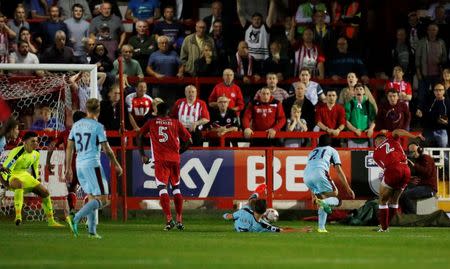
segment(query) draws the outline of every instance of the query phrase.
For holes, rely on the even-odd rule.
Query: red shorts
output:
[[[180,163],[174,162],[155,162],[155,176],[157,185],[165,184],[164,185],[168,186],[169,181],[171,185],[172,186],[176,186],[179,184],[180,176]]]
[[[384,183],[393,189],[403,189],[406,187],[410,180],[411,175],[410,170],[407,164],[405,164],[399,163],[401,164],[394,165],[389,167],[385,169],[384,174]]]

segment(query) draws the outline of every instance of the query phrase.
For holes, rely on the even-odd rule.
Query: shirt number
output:
[[[390,148],[390,145],[386,142],[382,144],[381,143],[380,148],[383,147],[385,147],[386,154],[388,154],[394,151],[396,149],[394,148]]]
[[[164,143],[168,141],[168,134],[166,132],[168,128],[165,126],[159,126],[158,133],[158,135],[161,137],[158,139],[160,143]]]
[[[91,136],[91,133],[82,133],[84,134],[79,133],[75,133],[76,138],[76,142],[79,146],[79,152],[80,152],[88,150],[88,148]]]
[[[317,158],[319,156],[317,156],[321,150],[317,149],[314,149],[312,153],[312,155],[309,160],[313,160]],[[320,157],[322,160],[326,151],[326,149],[323,149],[320,155]]]

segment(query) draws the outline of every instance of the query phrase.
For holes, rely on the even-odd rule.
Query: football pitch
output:
[[[97,231],[104,237],[100,240],[88,238],[84,226],[80,226],[81,235],[77,238],[73,237],[67,228],[48,228],[44,222],[25,222],[21,227],[16,227],[11,220],[1,219],[0,224],[0,268],[73,268],[243,268],[410,268],[450,268],[450,228],[415,228],[393,227],[389,233],[377,233],[371,230],[375,227],[353,227],[334,224],[328,225],[329,234],[320,234],[316,232],[306,233],[237,233],[233,231],[232,223],[221,219],[222,212],[216,212],[203,219],[197,216],[185,216],[186,231],[173,230],[168,232],[163,231],[162,217],[156,214],[146,218],[135,219],[127,222],[101,221]],[[280,221],[279,226],[301,227],[308,226],[315,227],[316,222]]]

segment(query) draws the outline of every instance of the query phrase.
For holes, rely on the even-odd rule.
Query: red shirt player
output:
[[[387,232],[391,218],[397,213],[399,197],[410,180],[410,170],[407,164],[407,158],[400,143],[400,136],[405,136],[411,138],[418,138],[425,139],[420,135],[416,136],[402,129],[397,129],[392,132],[392,136],[386,136],[385,133],[380,133],[375,139],[375,149],[373,157],[378,166],[384,170],[384,174],[383,179],[380,185],[379,196],[379,221],[381,228],[377,231],[382,232]]]
[[[138,143],[143,162],[148,163],[150,158],[145,155],[143,144],[143,136],[148,133],[150,134],[152,152],[155,166],[155,177],[160,198],[160,202],[167,221],[165,228],[166,232],[176,226],[178,229],[183,230],[182,217],[182,211],[183,199],[179,188],[180,178],[180,149],[182,153],[187,147],[191,141],[191,135],[178,119],[169,118],[169,105],[165,103],[161,103],[157,105],[157,117],[149,120],[141,129],[138,135]],[[167,189],[169,183],[171,184],[176,212],[176,224],[172,219],[170,207],[170,201]],[[182,142],[181,148],[179,143]]]

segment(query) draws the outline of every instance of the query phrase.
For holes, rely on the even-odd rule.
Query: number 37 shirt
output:
[[[149,132],[150,136],[153,157],[156,162],[166,161],[180,163],[180,157],[179,153],[180,147],[180,140],[185,141],[189,140],[191,136],[187,129],[183,126],[179,120],[166,117],[159,117],[148,120],[139,132],[144,135]]]

